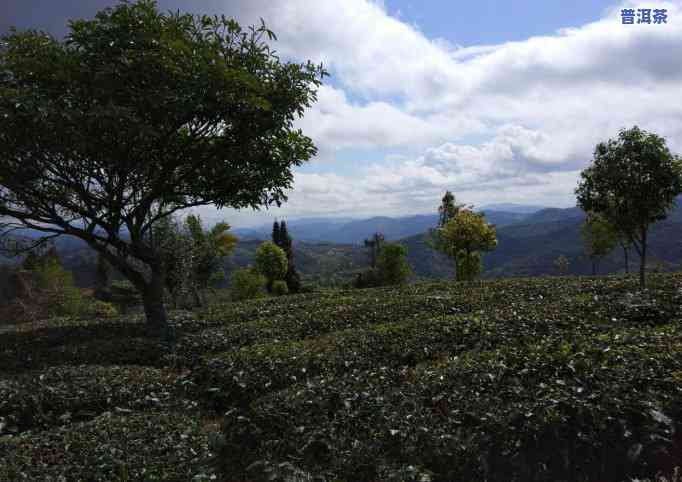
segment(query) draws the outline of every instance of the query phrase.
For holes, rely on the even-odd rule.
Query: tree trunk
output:
[[[167,315],[164,303],[164,285],[162,273],[158,269],[153,269],[150,282],[142,288],[142,297],[147,323],[151,330],[167,339],[171,338],[170,328],[168,322]]]
[[[628,247],[624,244],[621,246],[623,247],[625,266],[625,273],[628,274],[629,274],[629,268],[628,251]]]
[[[640,279],[640,288],[645,290],[646,286],[646,265],[647,243],[647,231],[645,228],[642,232],[641,254],[640,271],[639,275]]]

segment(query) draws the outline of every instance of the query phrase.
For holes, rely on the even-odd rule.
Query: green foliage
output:
[[[257,298],[261,296],[263,287],[267,280],[255,270],[251,268],[237,269],[232,275],[230,288],[231,290],[231,297],[234,301],[238,301]]]
[[[217,223],[211,230],[205,230],[199,216],[188,215],[182,223],[172,217],[162,219],[154,226],[152,243],[159,251],[164,268],[166,286],[176,306],[182,303],[190,307],[193,302],[202,302],[196,299],[201,290],[205,290],[225,277],[220,261],[233,252],[237,243],[237,238],[229,232],[230,226],[225,222]]]
[[[628,130],[623,129],[619,132],[618,137],[598,144],[595,149],[592,164],[581,173],[581,179],[576,190],[577,204],[585,211],[599,214],[617,229],[627,241],[631,242],[640,256],[640,284],[644,288],[648,230],[651,223],[664,219],[673,205],[675,197],[682,192],[682,160],[670,152],[664,139],[658,135],[641,130],[636,126]]]
[[[49,252],[44,256],[39,258],[32,271],[38,289],[46,299],[49,316],[74,316],[78,315],[81,309],[82,301],[80,290],[74,286],[72,274],[64,269],[61,265],[59,259],[54,252]]]
[[[100,300],[95,300],[86,304],[84,310],[84,315],[89,317],[100,318],[113,318],[118,316],[118,311],[113,303],[107,302]]]
[[[485,222],[484,214],[474,212],[468,209],[460,209],[455,216],[448,221],[443,227],[437,230],[437,249],[455,260],[458,268],[456,272],[457,280],[472,280],[479,276],[481,270],[480,263],[480,251],[489,251],[494,249],[497,244],[495,227]]]
[[[407,248],[399,244],[388,243],[383,245],[378,259],[377,266],[378,271],[383,284],[388,285],[405,284],[411,273],[410,267],[407,262]]]
[[[590,213],[581,227],[581,235],[585,244],[586,253],[593,263],[593,275],[596,274],[597,263],[599,259],[609,254],[615,248],[618,243],[619,235],[615,227],[600,214]]]
[[[465,205],[457,203],[454,195],[450,191],[446,191],[442,199],[441,204],[438,209],[439,215],[439,220],[438,227],[442,228],[452,219],[457,215],[460,209]]]
[[[318,150],[294,123],[316,99],[316,91],[326,73],[321,65],[285,63],[270,45],[276,37],[264,24],[245,30],[233,19],[161,11],[153,0],[124,1],[99,12],[92,20],[72,20],[64,40],[37,31],[10,31],[0,41],[0,215],[10,226],[49,226],[49,231],[73,235],[97,247],[120,272],[141,290],[150,324],[164,329],[162,262],[149,243],[150,233],[157,222],[183,209],[205,205],[242,208],[282,203],[293,181],[292,169],[313,157]]]
[[[266,285],[269,293],[272,291],[273,283],[278,280],[283,280],[287,272],[288,264],[286,254],[280,247],[271,242],[264,242],[257,248],[255,269],[266,278]]]
[[[273,225],[272,241],[286,252],[287,260],[287,271],[284,279],[286,282],[288,291],[292,293],[298,293],[301,288],[301,278],[294,264],[293,240],[288,233],[287,226],[285,221],[278,223],[276,220]]]
[[[287,284],[284,280],[276,280],[273,284],[272,289],[272,293],[277,296],[288,295],[289,291]]]
[[[468,253],[462,249],[457,255],[455,259],[456,261],[456,275],[458,280],[463,281],[469,281],[479,278],[482,268],[482,261],[480,253],[476,251],[474,252]]]

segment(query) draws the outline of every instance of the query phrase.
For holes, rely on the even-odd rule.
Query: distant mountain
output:
[[[546,208],[542,206],[529,205],[510,203],[498,203],[486,205],[480,208],[480,210],[485,211],[499,211],[518,214],[531,214]]]
[[[401,243],[408,248],[408,261],[416,278],[451,278],[454,274],[453,261],[432,249],[428,241],[428,231],[438,223],[436,214],[401,217],[375,217],[363,220],[333,219],[320,218],[287,222],[294,239],[294,253],[297,267],[307,281],[315,281],[327,285],[336,285],[349,281],[369,265],[368,251],[361,242],[377,231],[384,233],[387,240]],[[555,274],[554,260],[562,254],[569,259],[569,274],[591,274],[591,263],[584,255],[584,246],[580,234],[580,228],[586,214],[577,208],[544,208],[529,214],[504,211],[485,211],[486,219],[497,226],[498,245],[495,250],[484,255],[484,277],[530,276]],[[682,262],[682,201],[666,219],[652,226],[649,239],[649,267],[664,270],[679,269]],[[64,237],[57,242],[58,249],[66,267],[74,272],[75,280],[79,286],[91,286],[94,280],[95,253],[77,239]],[[263,239],[270,239],[271,225],[249,230],[233,230],[240,238],[234,254],[226,260],[224,266],[228,276],[234,269],[254,263],[256,249]],[[617,248],[600,263],[598,274],[622,272],[625,268],[622,249]],[[630,255],[630,270],[634,273],[640,260],[632,249]]]
[[[392,218],[394,217],[379,216],[366,219],[354,220],[346,220],[317,218],[313,220],[299,220],[287,221],[288,230],[293,239],[305,242],[329,242],[345,244],[360,244],[377,232],[382,233],[386,240],[393,241],[424,233],[438,225],[438,214],[429,214]],[[519,213],[488,210],[484,212],[487,221],[500,227],[523,221],[529,215]],[[271,224],[253,228],[244,228],[232,230],[236,235],[244,239],[253,239],[266,240],[271,238]]]

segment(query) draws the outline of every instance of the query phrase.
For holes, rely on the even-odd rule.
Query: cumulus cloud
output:
[[[570,26],[544,36],[496,45],[453,46],[440,39],[432,39],[397,16],[391,16],[381,3],[362,0],[312,2],[301,0],[274,2],[259,0],[228,2],[211,0],[211,4],[252,23],[261,15],[278,34],[278,51],[289,59],[322,61],[331,70],[335,82],[320,89],[319,100],[298,124],[316,141],[327,164],[335,159],[331,153],[341,150],[373,149],[386,160],[368,162],[350,174],[314,173],[314,166],[296,175],[296,186],[283,212],[299,215],[343,212],[350,215],[431,211],[445,188],[456,191],[468,202],[525,201],[555,205],[573,204],[573,190],[579,171],[589,163],[595,143],[616,135],[619,128],[637,125],[665,136],[672,150],[682,152],[682,102],[678,99],[682,72],[682,1],[658,2],[655,7],[669,9],[668,25],[621,25],[620,8],[649,6],[630,1],[613,5],[600,20],[586,25]]]

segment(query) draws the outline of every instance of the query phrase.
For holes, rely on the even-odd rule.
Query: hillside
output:
[[[201,313],[172,312],[171,319],[180,339],[173,347],[149,336],[140,318],[78,320],[65,318],[0,328],[0,480],[194,480],[328,480],[366,482],[381,480],[428,480],[435,482],[481,480],[594,480],[614,482],[646,477],[681,464],[679,448],[682,399],[678,388],[682,364],[681,275],[652,275],[648,297],[637,293],[634,277],[500,279],[481,283],[422,283],[400,288],[336,291],[215,305]],[[220,472],[213,479],[206,461],[212,452]]]

